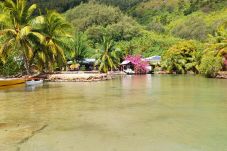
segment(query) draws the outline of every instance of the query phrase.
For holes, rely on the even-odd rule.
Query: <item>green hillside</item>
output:
[[[124,57],[131,55],[141,55],[145,57],[156,55],[161,55],[164,59],[162,65],[163,69],[185,73],[189,70],[197,73],[200,71],[206,73],[212,73],[221,67],[221,56],[227,52],[226,48],[227,28],[227,0],[159,0],[80,0],[29,0],[26,6],[26,0],[18,0],[18,6],[15,5],[13,0],[7,0],[0,4],[1,10],[0,23],[0,28],[4,31],[5,27],[13,29],[7,31],[17,30],[14,32],[19,34],[18,30],[22,30],[22,35],[28,31],[32,31],[41,32],[35,34],[35,38],[31,36],[26,37],[29,44],[24,45],[28,51],[24,56],[29,55],[27,59],[32,56],[31,63],[41,63],[43,68],[49,68],[49,64],[45,65],[49,58],[54,64],[52,68],[64,66],[65,60],[80,60],[86,57],[95,58],[99,60],[103,57],[103,61],[99,65],[107,70],[109,68],[115,68]],[[7,49],[9,43],[7,41],[7,35],[4,36],[0,35],[0,40],[3,45],[0,52],[0,66],[7,62]],[[48,47],[56,58],[52,58],[48,51],[43,52],[47,46],[44,41],[48,42],[52,37],[59,46],[52,44]],[[218,68],[211,66],[210,60],[218,60],[217,63]],[[8,57],[9,69],[14,64],[10,64],[13,57]],[[61,57],[59,60],[56,50],[59,50]],[[31,9],[27,10],[28,5],[35,4],[38,6],[32,5]],[[14,35],[15,41],[20,40]],[[206,72],[208,67],[211,72]],[[59,28],[58,22],[63,28]],[[29,29],[22,28],[29,26]],[[65,34],[63,39],[61,34]],[[21,39],[23,45],[24,39]],[[34,46],[34,52],[31,50]],[[51,30],[58,30],[56,32]],[[56,40],[53,38],[60,38]],[[208,56],[210,58],[203,58]]]

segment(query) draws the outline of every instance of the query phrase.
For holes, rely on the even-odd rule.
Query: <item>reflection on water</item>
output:
[[[224,151],[227,147],[227,98],[226,89],[227,81],[190,76],[127,76],[110,81],[91,83],[49,83],[35,89],[30,90],[24,86],[8,89],[0,89],[0,150],[40,151],[115,151],[204,151]],[[38,131],[41,126],[46,128]]]
[[[43,87],[43,82],[42,84],[32,85],[27,86],[25,87],[25,91],[34,91],[38,89]]]

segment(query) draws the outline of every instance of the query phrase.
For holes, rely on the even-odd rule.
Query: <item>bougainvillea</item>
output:
[[[136,74],[143,74],[148,72],[147,66],[148,68],[149,64],[149,63],[143,60],[141,56],[139,55],[131,56],[133,55],[128,55],[125,59],[126,61],[130,61],[134,66],[134,70]]]

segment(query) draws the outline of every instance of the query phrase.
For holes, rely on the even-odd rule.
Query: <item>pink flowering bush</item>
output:
[[[149,66],[148,62],[144,61],[140,55],[134,55],[136,56],[129,55],[126,57],[125,58],[126,61],[130,61],[134,66],[134,70],[136,74],[144,74],[148,72],[147,66]]]

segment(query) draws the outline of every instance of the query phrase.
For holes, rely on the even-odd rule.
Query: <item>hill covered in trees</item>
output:
[[[51,9],[55,9],[61,12],[63,12],[78,5],[82,3],[86,3],[89,1],[110,5],[118,7],[123,11],[128,12],[126,11],[137,10],[138,12],[138,9],[144,8],[144,12],[145,11],[152,9],[156,10],[162,8],[162,9],[166,7],[170,11],[176,8],[177,5],[180,6],[181,12],[182,10],[185,14],[189,14],[196,11],[201,10],[205,12],[216,10],[225,7],[227,3],[226,0],[158,0],[160,1],[154,0],[56,0],[28,0],[30,4],[35,3],[39,5],[42,10],[45,10],[46,8]],[[0,0],[3,1],[5,0]]]
[[[110,9],[110,11],[118,7],[119,9],[117,11],[130,17],[136,21],[148,31],[152,31],[157,33],[166,34],[185,39],[193,39],[201,41],[205,41],[209,34],[214,34],[217,28],[227,17],[227,9],[226,11],[227,1],[225,0],[162,0],[158,1],[154,0],[57,0],[59,1],[51,0],[29,0],[29,3],[37,3],[42,11],[45,12],[45,9],[55,9],[60,12],[72,11],[71,12],[70,18],[72,18],[74,9],[70,10],[75,7],[78,6],[75,13],[77,13],[75,16],[76,20],[72,19],[72,24],[82,24],[86,20],[82,17],[88,18],[92,16],[83,12],[88,12],[92,15],[93,19],[98,18],[96,21],[102,23],[106,18],[107,23],[112,16],[107,16],[112,15],[108,11],[103,9]],[[95,5],[89,7],[84,7],[86,3],[91,3]],[[116,13],[115,15],[119,18],[123,16]],[[104,17],[103,14],[109,14]]]
[[[184,40],[193,40],[204,43],[209,39],[209,35],[214,35],[221,24],[227,20],[227,10],[225,7],[227,3],[225,0],[209,0],[205,1],[191,0],[165,0],[161,1],[149,0],[144,1],[132,0],[124,0],[120,2],[109,0],[98,0],[96,1],[92,1],[88,3],[84,3],[72,9],[68,10],[65,14],[69,22],[71,22],[76,30],[82,32],[87,35],[87,37],[96,41],[105,34],[111,35],[116,43],[117,42],[124,49],[129,49],[133,48],[135,52],[147,56],[156,54],[159,55],[168,48],[167,46],[171,45],[173,41],[177,42],[179,39]]]
[[[38,23],[43,21],[40,16],[47,15],[48,23],[53,22],[51,15],[57,13],[51,10],[56,10],[62,14],[56,15],[67,23],[66,24],[71,26],[67,30],[66,38],[68,42],[61,41],[61,32],[57,35],[60,41],[56,41],[64,47],[61,51],[61,56],[67,60],[73,60],[78,61],[84,58],[89,57],[97,59],[102,71],[115,68],[124,57],[131,55],[140,55],[147,57],[154,55],[159,55],[163,56],[163,60],[162,65],[163,69],[180,73],[185,73],[192,70],[195,73],[203,72],[205,74],[210,75],[219,70],[222,66],[221,56],[227,52],[226,48],[227,10],[227,0],[159,0],[87,0],[28,0],[28,5],[37,4],[37,10],[34,6],[31,8],[35,10],[31,18],[36,17],[36,22],[32,19],[22,26],[29,24],[33,30],[37,30],[33,23]],[[0,23],[2,28],[7,25],[5,18],[11,10],[6,10],[6,15],[0,17]],[[65,62],[61,61],[55,63],[53,68],[63,66]],[[37,42],[31,44],[38,51],[43,50],[36,46]],[[0,7],[9,7],[7,3],[1,3]],[[42,68],[48,68],[45,64],[48,60],[42,62]],[[43,52],[36,56],[46,58]],[[214,63],[208,61],[217,60],[215,66],[210,65]],[[16,15],[19,8],[9,5],[15,9]],[[0,36],[0,41],[4,41],[6,37]],[[43,59],[36,60],[32,58],[36,63]],[[66,51],[65,46],[71,46]],[[50,36],[45,39],[49,41]],[[3,14],[5,10],[1,9]],[[23,3],[19,4],[24,7]],[[26,0],[18,0],[23,2]],[[1,20],[5,23],[1,24]],[[45,32],[40,29],[43,34]],[[4,64],[0,62],[0,66]],[[53,25],[49,24],[50,28]]]

